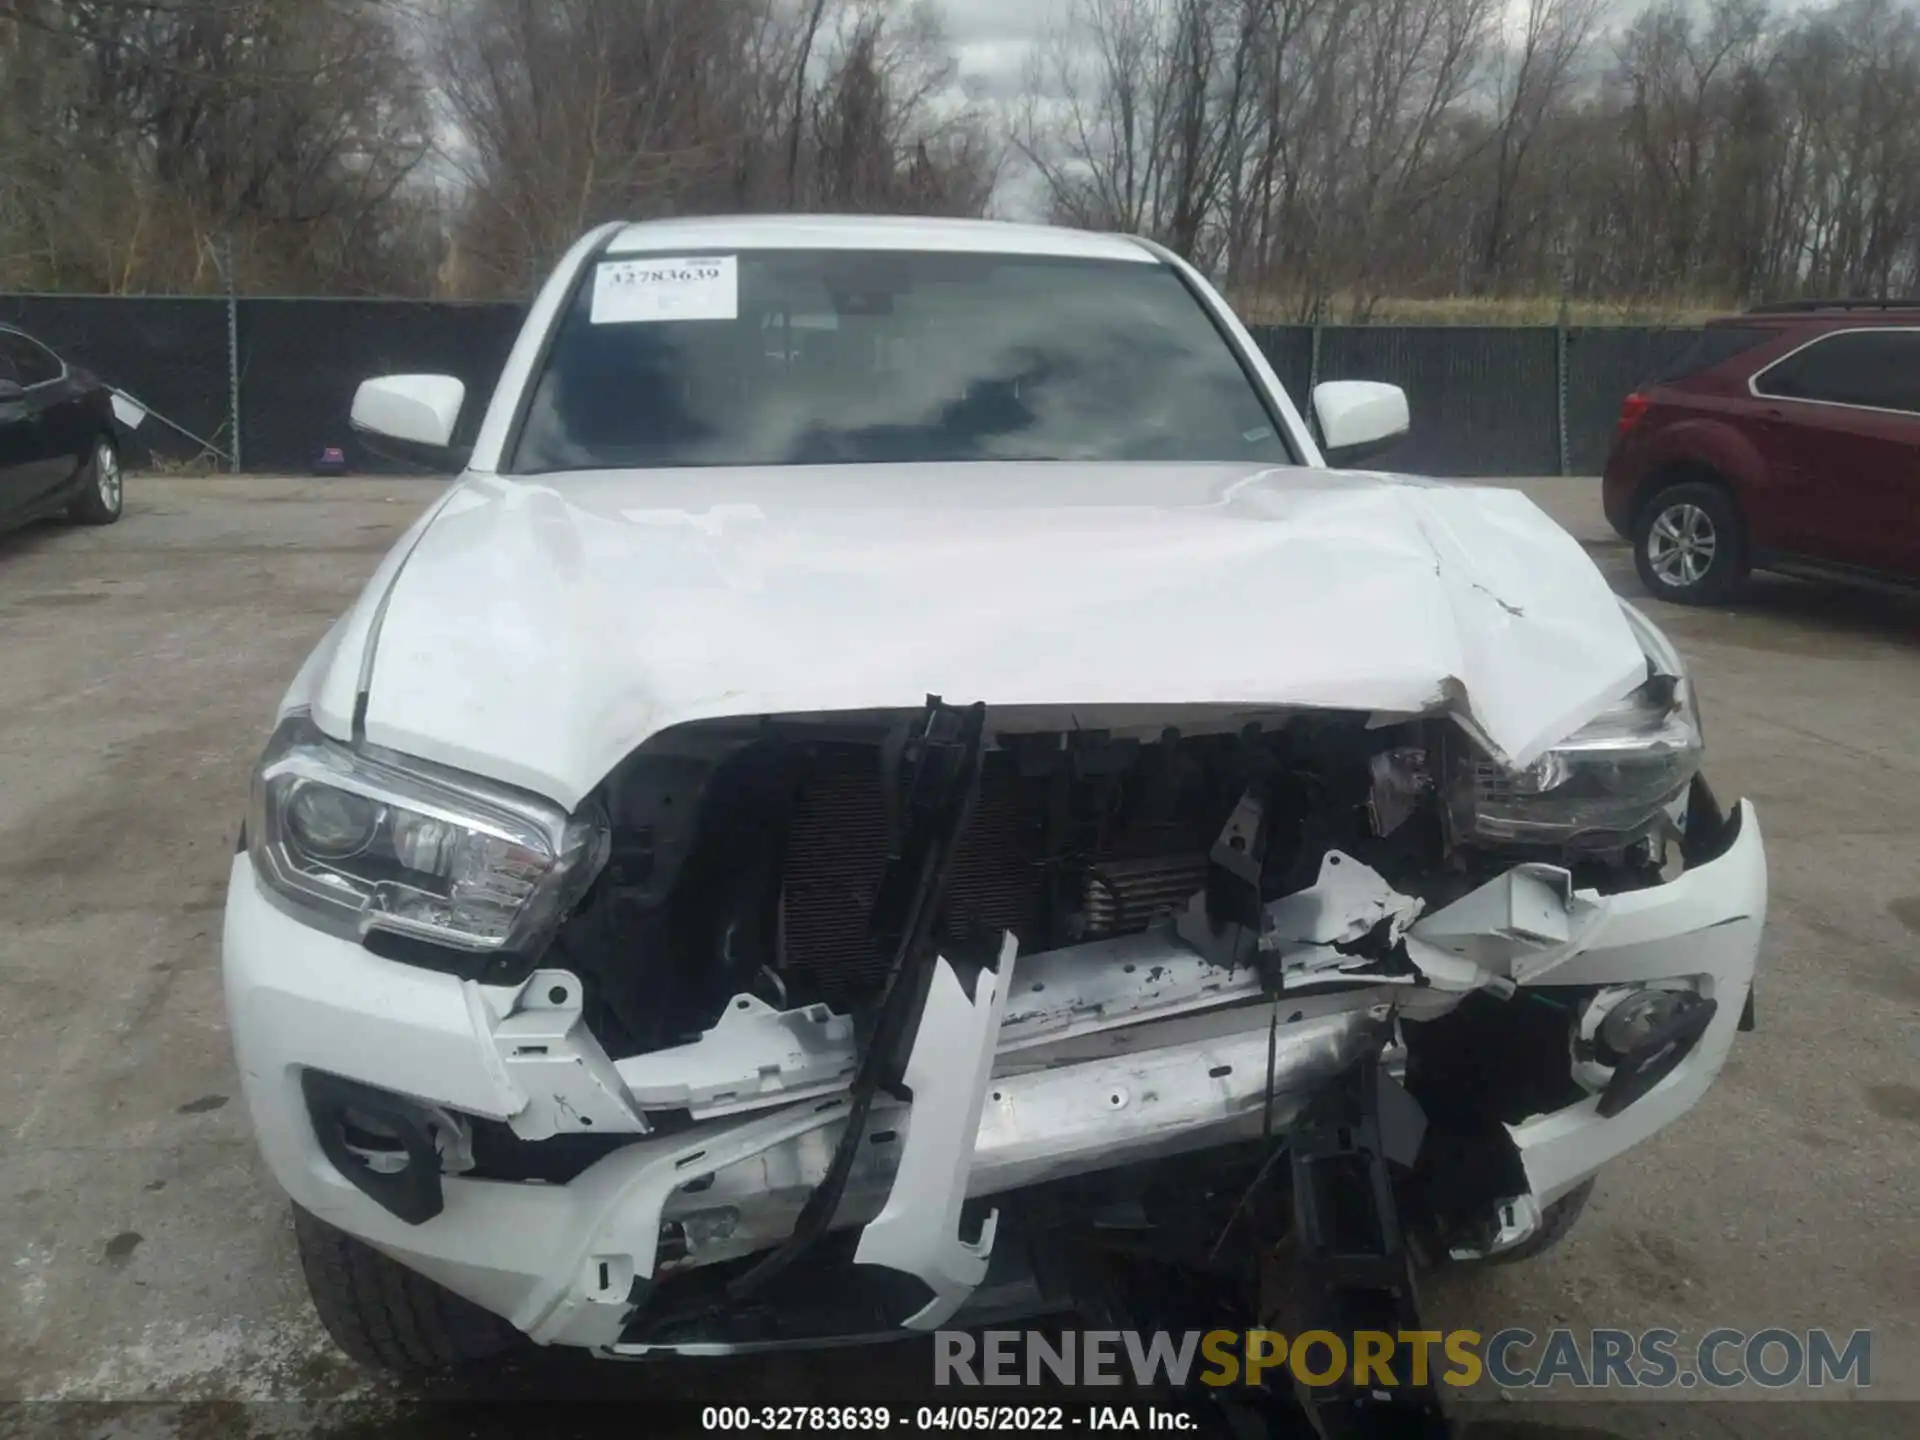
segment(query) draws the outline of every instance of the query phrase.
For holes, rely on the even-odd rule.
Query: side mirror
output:
[[[1405,392],[1398,386],[1370,381],[1330,381],[1315,386],[1311,397],[1323,449],[1330,464],[1343,467],[1386,448],[1409,432],[1410,414]]]
[[[369,439],[369,447],[403,461],[440,468],[462,468],[467,458],[452,446],[452,438],[466,394],[463,381],[444,375],[397,375],[364,380],[358,388],[350,412],[351,427]],[[396,442],[384,447],[370,442],[377,440]]]
[[[0,379],[0,404],[17,403],[24,399],[25,390],[17,381],[10,379]]]

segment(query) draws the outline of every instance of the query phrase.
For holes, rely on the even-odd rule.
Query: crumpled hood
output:
[[[992,707],[1314,706],[1408,715],[1447,707],[1511,761],[1524,764],[1645,679],[1644,654],[1604,580],[1574,540],[1518,492],[1313,469],[1053,463],[599,472],[521,480],[469,476],[424,525],[371,623],[374,657],[342,646],[316,709],[322,724],[341,732],[364,676],[368,741],[519,784],[572,807],[641,741],[679,722],[730,715],[913,708],[931,694]],[[361,607],[380,605],[378,576]]]

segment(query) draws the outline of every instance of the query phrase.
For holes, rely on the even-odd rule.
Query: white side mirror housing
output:
[[[440,449],[449,448],[465,395],[465,384],[457,378],[441,375],[399,375],[368,379],[358,386],[349,417],[354,430],[415,445]]]
[[[1311,397],[1325,455],[1331,464],[1346,464],[1374,453],[1404,436],[1410,428],[1410,411],[1405,393],[1399,386],[1371,381],[1330,381],[1315,386]]]

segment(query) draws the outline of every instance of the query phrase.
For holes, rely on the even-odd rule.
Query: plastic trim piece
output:
[[[1004,935],[995,965],[978,970],[970,996],[950,959],[938,957],[904,1078],[912,1096],[912,1123],[887,1204],[863,1232],[854,1256],[855,1263],[882,1265],[920,1279],[932,1292],[932,1299],[901,1322],[905,1329],[936,1329],[959,1309],[985,1277],[997,1227],[998,1211],[989,1212],[976,1241],[961,1240],[959,1229],[982,1111],[1018,947],[1013,934]]]

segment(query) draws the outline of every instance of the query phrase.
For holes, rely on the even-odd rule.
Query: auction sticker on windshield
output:
[[[592,324],[651,323],[674,321],[729,320],[737,318],[738,295],[737,256],[653,258],[604,262],[597,267],[591,314]]]

